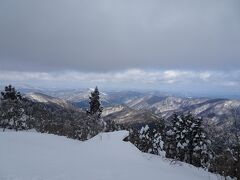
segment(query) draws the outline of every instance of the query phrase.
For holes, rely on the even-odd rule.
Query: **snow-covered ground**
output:
[[[101,115],[103,116],[101,117],[104,117],[110,114],[122,111],[124,108],[124,106],[120,105],[117,106],[109,107],[103,109],[103,111]]]
[[[100,134],[88,141],[82,142],[54,135],[31,132],[0,132],[0,179],[3,180],[146,180],[150,179],[173,180],[214,180],[221,179],[221,177],[183,163],[172,164],[169,160],[156,156],[140,152],[135,146],[128,142],[121,141],[128,135],[128,131],[117,131],[119,132],[106,133]]]

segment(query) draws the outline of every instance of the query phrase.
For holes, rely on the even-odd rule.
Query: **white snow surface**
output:
[[[102,117],[104,117],[110,114],[122,111],[124,108],[124,106],[120,105],[118,106],[104,108],[102,113]]]
[[[25,97],[26,97],[30,99],[35,102],[39,102],[49,104],[47,103],[51,103],[62,107],[69,108],[73,108],[72,104],[71,104],[64,100],[57,98],[45,95],[45,94],[31,92],[31,93],[26,94]]]
[[[0,132],[0,152],[1,156],[0,163],[0,180],[145,180],[150,179],[173,180],[214,180],[221,179],[221,177],[183,163],[173,164],[168,160],[161,157],[140,152],[136,147],[129,142],[122,141],[122,139],[128,135],[128,131],[119,131],[110,133],[102,133],[87,141],[83,142],[76,140],[69,139],[65,137],[47,134],[43,134],[34,132]]]

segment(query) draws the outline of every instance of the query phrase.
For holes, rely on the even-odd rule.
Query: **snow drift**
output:
[[[121,140],[128,135],[128,131],[119,131],[110,133],[102,133],[87,141],[83,142],[49,134],[42,134],[34,132],[0,132],[0,152],[1,156],[0,163],[0,179],[3,180],[87,180],[143,180],[151,179],[174,180],[214,180],[221,179],[221,177],[183,163],[172,164],[169,160],[153,155],[143,153],[130,143]]]

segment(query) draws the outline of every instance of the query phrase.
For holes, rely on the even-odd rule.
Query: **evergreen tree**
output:
[[[91,115],[96,115],[99,119],[101,116],[101,114],[103,109],[100,102],[100,94],[97,87],[96,87],[94,91],[90,93],[92,94],[90,95],[89,99],[89,101],[90,109],[86,112]]]
[[[129,136],[128,140],[134,144],[137,148],[143,152],[159,155],[165,156],[165,153],[163,148],[164,144],[163,139],[164,126],[164,122],[162,119],[152,124],[150,125],[152,126],[146,125],[144,126],[139,130],[132,129],[128,132],[130,132],[130,136]]]
[[[196,118],[190,113],[186,114],[188,115],[183,115],[179,116],[174,113],[172,120],[172,127],[170,127],[166,134],[166,147],[165,147],[167,155],[165,156],[172,158],[185,162],[192,164],[198,167],[209,167],[209,161],[212,155],[211,154],[209,146],[210,146],[210,142],[207,138],[205,133],[202,127],[202,121],[200,118]]]
[[[207,138],[206,134],[203,129],[202,124],[202,119],[200,118],[196,118],[195,117],[194,122],[192,125],[192,141],[193,145],[192,154],[192,164],[198,167],[202,167],[207,168],[210,166],[210,161],[212,158],[212,153],[210,150],[211,141]]]
[[[178,115],[176,120],[174,123],[174,131],[176,135],[176,141],[177,145],[176,149],[177,153],[177,158],[178,160],[186,162],[187,160],[187,154],[189,142],[189,135],[188,137],[189,131],[189,122],[185,116],[183,115],[179,116]]]
[[[166,157],[168,158],[177,159],[177,137],[179,137],[179,131],[177,130],[178,128],[179,122],[178,115],[175,113],[172,115],[171,126],[166,127],[166,131],[165,138],[164,148],[166,152]]]
[[[166,152],[164,151],[164,147],[165,131],[165,126],[164,119],[159,119],[155,124],[154,122],[153,133],[153,138],[152,145],[153,143],[152,153],[157,155],[161,155],[165,157],[166,156]]]
[[[165,142],[166,157],[172,158],[175,159],[182,161],[185,161],[187,157],[186,156],[188,142],[189,142],[187,138],[188,131],[186,118],[182,115],[180,116],[175,113],[172,115],[171,126],[167,128]]]
[[[105,129],[106,124],[101,117],[101,114],[103,109],[100,102],[100,95],[97,86],[93,92],[91,92],[89,99],[89,104],[90,106],[88,111],[87,109],[87,114],[89,115],[87,121],[84,121],[83,126],[81,138],[82,136],[82,139],[88,139],[96,135],[101,132]]]
[[[24,129],[28,128],[26,126],[26,118],[24,115],[24,111],[22,101],[22,97],[20,93],[15,90],[15,88],[10,85],[8,86],[6,86],[4,91],[2,92],[1,93],[1,101],[0,108],[1,106],[0,121],[0,127],[2,127],[4,132],[6,128],[18,130]]]
[[[185,157],[184,161],[188,163],[193,164],[193,160],[194,146],[194,140],[196,132],[198,132],[198,131],[200,127],[196,126],[195,119],[191,113],[188,113],[188,114],[182,117],[183,118],[185,123],[184,126],[184,134],[185,138],[184,139]]]

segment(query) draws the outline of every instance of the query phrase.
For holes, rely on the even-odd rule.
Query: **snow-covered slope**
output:
[[[113,113],[116,113],[121,111],[126,107],[122,105],[116,105],[118,106],[108,107],[103,109],[102,116],[104,117]]]
[[[147,123],[150,124],[159,120],[161,118],[155,114],[151,113],[150,111],[144,110],[138,110],[132,109],[127,106],[123,105],[116,105],[118,106],[114,106],[106,108],[103,109],[102,117],[106,120],[113,120],[118,124],[138,125],[139,125]]]
[[[40,93],[34,92],[30,92],[23,96],[26,98],[34,102],[44,103],[45,104],[57,106],[64,108],[70,109],[74,109],[75,108],[72,104],[65,100],[58,98],[53,97]]]
[[[222,178],[201,169],[198,169],[186,164],[172,164],[167,160],[157,156],[142,153],[130,143],[121,140],[128,135],[128,131],[119,131],[117,132],[100,134],[90,140],[83,142],[53,135],[30,132],[0,132],[0,141],[1,145],[0,152],[1,156],[0,165],[0,179],[3,180],[142,180],[151,179],[174,180],[217,180]]]
[[[232,119],[232,110],[240,107],[240,100],[219,99],[199,98],[186,98],[170,96],[166,97],[146,96],[142,98],[138,98],[128,102],[126,105],[133,109],[140,110],[149,110],[154,113],[160,115],[166,119],[174,113],[172,112],[177,112],[182,113],[191,112],[195,115],[211,121],[214,119],[214,121],[219,122],[223,120]]]

